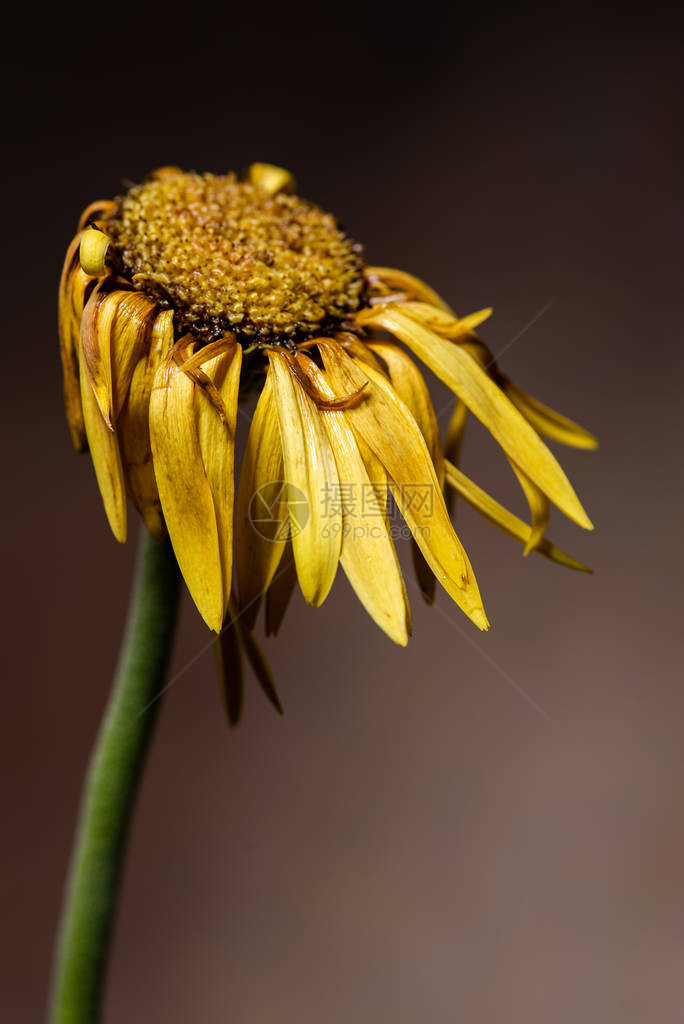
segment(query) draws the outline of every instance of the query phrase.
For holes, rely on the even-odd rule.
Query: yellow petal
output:
[[[524,555],[526,556],[539,545],[544,536],[549,521],[550,507],[548,498],[527,475],[517,466],[513,460],[508,459],[512,467],[528,502],[531,518],[531,530],[529,539],[525,546]]]
[[[438,480],[443,489],[444,471],[443,453],[438,423],[436,418],[432,401],[425,381],[418,367],[400,347],[386,342],[370,342],[369,346],[371,350],[381,357],[386,365],[389,377],[396,394],[409,409],[421,430],[432,458]]]
[[[89,379],[102,415],[109,428],[113,430],[113,380],[112,357],[112,330],[119,303],[128,296],[128,292],[121,290],[110,291],[110,283],[106,280],[94,289],[84,309],[81,327],[81,351]]]
[[[155,472],[163,513],[179,566],[195,604],[208,626],[216,632],[220,632],[223,620],[224,594],[220,548],[213,496],[204,466],[198,433],[195,384],[177,365],[172,352],[156,371],[150,402],[150,434]]]
[[[533,429],[507,397],[462,347],[445,340],[404,315],[397,309],[382,309],[376,314],[371,322],[376,326],[389,331],[401,340],[446,383],[490,431],[504,450],[517,464],[567,516],[585,528],[591,529],[592,525],[560,465]]]
[[[77,267],[70,279],[69,288],[69,300],[71,304],[72,316],[72,328],[77,355],[80,345],[81,321],[86,303],[96,285],[96,281],[84,273],[81,268]]]
[[[396,644],[407,645],[410,615],[404,582],[398,564],[394,545],[388,533],[384,514],[377,504],[375,493],[351,428],[343,412],[322,409],[320,414],[334,454],[339,481],[339,502],[342,514],[342,540],[340,562],[355,592],[373,620]],[[332,400],[335,396],[324,375],[312,360],[300,356],[300,364],[323,395]]]
[[[253,163],[249,168],[247,178],[249,182],[273,194],[280,192],[294,193],[296,189],[296,181],[293,175],[285,169],[268,163]]]
[[[236,507],[236,566],[240,609],[247,629],[251,629],[256,619],[263,595],[269,586],[280,561],[288,535],[288,517],[282,451],[278,421],[272,390],[272,373],[270,367],[253,416],[241,467]]]
[[[97,200],[89,204],[82,213],[78,225],[79,231],[84,231],[91,221],[100,215],[106,216],[112,213],[117,205],[115,201],[108,199]]]
[[[424,556],[440,583],[479,628],[486,629],[488,625],[472,568],[449,519],[431,458],[420,430],[409,410],[395,394],[389,382],[369,366],[355,363],[335,343],[322,343],[320,347],[331,384],[338,396],[356,390],[368,380],[367,392],[346,414],[355,431],[359,433],[383,464],[392,482],[392,493]]]
[[[427,386],[419,369],[406,353],[399,346],[385,342],[369,342],[369,347],[382,358],[387,369],[390,380],[397,395],[409,408],[422,432],[433,462],[440,488],[444,490],[444,461],[439,428]],[[430,605],[434,603],[436,579],[414,539],[411,539],[411,552],[415,575],[425,601]],[[425,307],[431,309],[436,307]]]
[[[444,448],[444,455],[453,463],[458,465],[467,419],[467,408],[461,400],[457,399],[454,406],[447,430]]]
[[[332,506],[339,487],[334,457],[317,408],[293,375],[283,354],[270,349],[268,353],[273,375],[273,389],[283,451],[285,475],[288,486],[288,505],[291,521],[295,524],[302,500],[308,502],[308,520],[301,530],[293,530],[292,544],[299,582],[306,601],[316,606],[322,604],[332,585],[337,569],[341,544],[341,516],[337,508]]]
[[[99,488],[109,523],[115,538],[121,543],[125,543],[127,532],[127,516],[125,484],[118,438],[104,421],[88,376],[84,359],[80,358],[80,376],[82,403],[85,427],[92,460]]]
[[[418,278],[404,271],[393,268],[378,266],[366,267],[365,275],[371,286],[375,278],[392,288],[406,293],[411,297],[439,308],[452,315],[452,311],[446,302],[431,288]]]
[[[155,303],[147,296],[140,292],[129,292],[123,294],[116,305],[114,319],[110,334],[112,377],[112,421],[115,421],[126,400],[135,368],[144,352],[157,311]]]
[[[173,344],[173,310],[159,312],[151,330],[148,349],[138,361],[133,373],[126,401],[117,421],[117,426],[128,491],[147,528],[154,538],[161,541],[166,532],[153,465],[149,423],[149,407],[154,378],[159,365],[166,357]]]
[[[492,315],[493,309],[489,307],[460,318],[453,316],[441,309],[424,302],[409,302],[401,303],[401,311],[421,323],[429,327],[441,336],[453,340],[461,340]]]
[[[87,447],[80,393],[80,374],[78,362],[78,333],[80,329],[75,320],[72,308],[71,298],[74,276],[79,272],[78,263],[78,250],[81,235],[77,235],[70,245],[65,258],[59,287],[58,310],[58,321],[61,359],[63,372],[63,389],[66,418],[72,442],[76,451],[81,452]]]
[[[506,377],[503,387],[506,393],[513,403],[540,434],[567,445],[581,449],[592,450],[598,448],[598,441],[591,433],[568,418],[554,411],[536,399],[527,394],[512,381]]]
[[[383,367],[380,362],[373,353],[367,343],[361,340],[357,336],[350,332],[341,332],[335,336],[345,350],[354,358],[362,362],[365,362],[384,372]]]
[[[458,467],[466,427],[468,410],[461,400],[457,399],[454,405],[446,433],[444,448],[444,457],[449,460]],[[456,492],[452,488],[448,488],[445,496],[449,514],[453,519]]]
[[[225,412],[223,420],[200,388],[196,388],[195,398],[197,411],[199,446],[213,500],[217,526],[223,579],[223,604],[222,617],[225,617],[231,590],[233,549],[234,463],[234,451],[242,350],[239,345],[234,345],[203,363],[202,369],[217,388],[223,401]]]
[[[358,447],[363,460],[366,471],[375,493],[375,497],[378,510],[387,518],[389,495],[389,482],[387,473],[382,463],[376,454],[367,444],[363,437],[357,432],[355,436]]]
[[[469,504],[494,525],[524,545],[528,544],[531,533],[531,527],[509,511],[446,459],[446,482]],[[561,550],[544,538],[534,550],[555,562],[580,571],[591,573],[591,569]]]
[[[360,433],[355,431],[355,440],[367,474],[375,495],[375,510],[371,505],[368,511],[376,515],[382,515],[387,529],[392,538],[389,511],[389,495],[390,483],[386,469],[376,454],[368,445]],[[407,631],[410,637],[413,633],[413,626],[410,605],[406,597]],[[393,542],[392,549],[397,569],[401,576],[401,567],[396,548]],[[434,576],[431,569],[430,574],[434,581]]]
[[[105,262],[107,251],[112,241],[104,232],[88,226],[82,233],[79,250],[80,265],[86,274],[96,277],[104,275],[106,271]]]

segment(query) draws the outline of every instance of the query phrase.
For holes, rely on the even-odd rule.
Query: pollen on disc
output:
[[[130,189],[121,199],[108,226],[122,260],[124,270],[137,287],[166,295],[189,324],[220,323],[243,334],[269,341],[315,331],[334,319],[339,319],[359,308],[363,287],[363,266],[357,247],[342,231],[335,217],[295,195],[271,194],[255,185],[237,181],[234,175],[220,176],[179,172],[167,172]]]

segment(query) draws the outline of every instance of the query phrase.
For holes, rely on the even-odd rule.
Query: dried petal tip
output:
[[[95,228],[89,228],[84,231],[81,239],[79,256],[82,269],[87,274],[94,277],[102,276],[105,272],[105,260],[111,241],[107,234]]]

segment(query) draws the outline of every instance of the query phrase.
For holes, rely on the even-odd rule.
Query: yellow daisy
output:
[[[413,538],[417,576],[428,599],[435,578],[480,630],[489,626],[474,573],[451,522],[447,502],[453,491],[530,550],[577,569],[586,568],[545,539],[551,502],[583,528],[592,526],[574,490],[542,437],[589,449],[597,444],[588,432],[529,396],[503,374],[475,331],[490,310],[459,318],[431,288],[405,271],[365,265],[360,247],[347,237],[334,217],[295,195],[292,175],[271,165],[254,164],[243,179],[162,168],[119,198],[90,204],[67,251],[59,292],[59,320],[67,420],[76,449],[89,448],[109,523],[117,540],[126,541],[128,497],[155,538],[169,535],[189,591],[208,628],[240,642],[268,687],[270,683],[250,634],[265,595],[267,632],[276,633],[296,579],[308,604],[322,605],[341,566],[367,612],[396,643],[406,644],[412,620],[387,502],[390,494]],[[530,525],[508,512],[458,469],[458,456],[468,411],[481,421],[503,448],[530,505]],[[431,370],[455,393],[456,402],[444,445],[425,381],[412,355]],[[258,393],[235,496],[234,453],[239,399]]]

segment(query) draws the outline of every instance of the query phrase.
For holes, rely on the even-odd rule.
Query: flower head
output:
[[[118,541],[126,538],[127,496],[155,538],[169,533],[183,576],[204,620],[217,634],[229,619],[267,688],[271,684],[252,647],[251,628],[265,596],[267,632],[276,632],[296,580],[310,605],[323,603],[340,565],[372,619],[394,640],[403,645],[411,631],[410,609],[394,542],[390,494],[412,537],[418,580],[430,600],[436,579],[479,629],[488,625],[473,569],[451,522],[448,505],[456,493],[530,550],[577,569],[586,568],[545,539],[551,502],[582,527],[592,526],[565,473],[541,437],[588,449],[597,443],[588,432],[525,393],[501,371],[475,330],[491,310],[459,318],[424,282],[401,270],[368,266],[335,218],[294,194],[294,179],[281,168],[255,163],[244,180],[163,168],[119,198],[90,204],[67,253],[59,291],[59,320],[67,418],[76,449],[89,448],[109,522]],[[458,457],[468,412],[481,421],[503,449],[530,505],[530,525],[508,512],[458,469]],[[428,367],[455,393],[456,401],[444,444],[423,374],[412,356]],[[235,496],[234,449],[239,399],[258,392]]]

